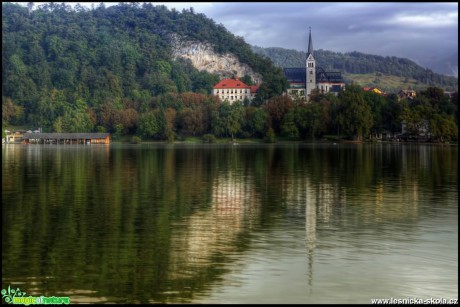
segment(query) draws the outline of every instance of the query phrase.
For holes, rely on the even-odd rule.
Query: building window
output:
[[[311,71],[310,69],[310,75],[314,74],[313,73],[312,69]]]

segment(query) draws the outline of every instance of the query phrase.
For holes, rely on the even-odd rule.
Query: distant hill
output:
[[[366,54],[358,52],[340,53],[320,49],[315,51],[315,57],[318,66],[322,67],[327,70],[334,70],[341,71],[348,81],[354,81],[365,85],[385,87],[384,90],[393,91],[410,86],[413,89],[422,89],[430,86],[434,86],[442,88],[448,91],[454,91],[458,89],[458,78],[435,73],[428,69],[423,68],[407,58],[387,57]],[[272,60],[275,65],[283,68],[294,67],[305,67],[305,63],[306,53],[301,51],[287,49],[275,47],[265,48],[256,46],[252,46],[253,50],[260,55],[266,56]],[[383,86],[381,81],[385,79],[393,79],[387,85]],[[366,81],[359,82],[359,75],[366,75]],[[368,76],[374,76],[375,82],[368,82]]]
[[[432,69],[434,72],[449,76],[453,76],[458,78],[458,52],[457,50],[449,56],[443,58],[439,58],[434,56],[428,59],[418,61],[420,65]]]

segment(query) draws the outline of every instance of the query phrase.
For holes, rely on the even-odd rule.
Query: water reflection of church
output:
[[[382,222],[390,220],[402,220],[406,221],[411,218],[416,219],[418,216],[418,205],[419,191],[417,182],[407,182],[407,186],[401,186],[401,190],[395,191],[390,191],[386,190],[383,181],[376,183],[374,197],[370,199],[367,193],[353,195],[337,182],[316,184],[307,179],[304,185],[305,197],[305,231],[308,273],[308,282],[311,287],[313,280],[315,253],[318,248],[318,229],[331,228],[337,229],[337,233],[351,233],[367,227],[378,227]],[[344,220],[350,220],[350,216],[354,216],[357,224],[344,224]],[[329,238],[322,232],[322,243],[328,240],[337,240],[334,236]],[[350,245],[356,244],[357,241],[350,240]],[[406,189],[410,185],[413,189]],[[321,245],[321,249],[327,248]]]
[[[173,280],[182,282],[188,280],[198,279],[208,272],[223,269],[234,261],[231,257],[241,252],[241,242],[255,227],[260,220],[260,209],[261,197],[255,186],[253,176],[237,171],[220,171],[209,183],[208,202],[192,213],[176,222],[172,227],[168,277]],[[417,208],[409,205],[417,203],[418,191],[414,182],[414,191],[407,193],[403,187],[394,193],[387,191],[383,182],[375,183],[375,194],[363,193],[354,193],[339,180],[329,179],[328,170],[323,170],[324,179],[320,182],[315,181],[307,176],[283,176],[275,182],[280,185],[275,188],[281,190],[287,216],[292,217],[296,221],[305,214],[305,247],[308,283],[312,287],[314,266],[319,249],[335,248],[333,244],[328,247],[328,243],[334,242],[337,233],[345,234],[369,225],[373,227],[381,221],[408,217],[417,215]],[[330,229],[332,225],[337,232],[321,232],[325,227]],[[356,221],[356,224],[347,224],[343,222],[350,219]],[[352,249],[354,243],[350,240]],[[391,205],[385,207],[385,203]]]

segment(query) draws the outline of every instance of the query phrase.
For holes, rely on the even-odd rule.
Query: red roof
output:
[[[250,88],[250,87],[246,85],[246,84],[239,80],[231,79],[222,79],[218,84],[213,87],[213,89],[223,89],[230,88],[228,89],[243,88]]]
[[[258,90],[259,89],[259,85],[254,85],[256,86],[249,86],[251,93],[256,93]]]

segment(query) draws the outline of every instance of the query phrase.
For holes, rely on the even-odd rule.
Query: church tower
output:
[[[309,31],[309,36],[308,49],[306,57],[306,85],[305,98],[307,102],[310,101],[310,95],[312,90],[316,88],[316,64],[313,53],[313,47],[311,33],[311,27]]]

